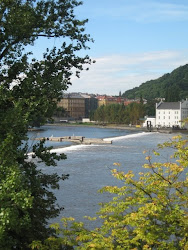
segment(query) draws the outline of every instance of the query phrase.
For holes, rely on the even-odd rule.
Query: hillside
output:
[[[141,96],[146,99],[152,99],[160,97],[161,98],[165,98],[169,93],[178,95],[178,100],[185,99],[188,95],[188,64],[184,65],[177,68],[170,73],[166,74],[159,78],[155,80],[151,80],[141,84],[139,87],[136,87],[123,93],[122,96],[129,98],[129,99],[140,98]]]

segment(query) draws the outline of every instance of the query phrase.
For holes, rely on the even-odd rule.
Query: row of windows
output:
[[[174,119],[179,119],[179,117],[177,116],[175,116]],[[170,115],[167,119],[171,120],[169,119],[171,119]],[[165,115],[163,118],[164,119],[166,119]],[[160,119],[160,116],[158,116],[158,119]],[[162,118],[161,117],[161,119],[162,119]]]
[[[167,111],[169,112],[166,111],[166,113],[165,112],[164,110],[164,112],[160,112],[159,110],[158,114],[168,114],[173,114],[173,112]],[[182,110],[183,115],[184,114],[188,114],[188,110]],[[174,115],[175,114],[179,114],[179,111],[174,111]]]
[[[77,99],[73,100],[69,100],[69,103],[85,103],[85,100],[81,99]]]
[[[171,126],[171,125],[170,121],[168,124],[164,122],[162,123],[163,122],[159,123],[161,122],[157,123],[160,125],[164,125],[169,126],[167,125]],[[180,122],[176,121],[173,123],[178,125],[179,123]]]
[[[70,108],[67,110],[72,111],[77,111],[80,112],[78,111],[82,112],[85,111],[85,108],[73,107],[75,108]]]
[[[173,111],[169,112],[171,111],[166,111],[166,114],[170,114],[173,113]],[[164,111],[160,113],[160,112],[159,110],[158,114],[165,114],[165,111]],[[179,111],[174,111],[174,115],[175,114],[179,114]]]
[[[85,105],[81,104],[73,105],[75,104],[69,104],[68,107],[73,107],[74,108],[81,107],[85,108]]]

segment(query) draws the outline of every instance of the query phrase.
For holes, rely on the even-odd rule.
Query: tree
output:
[[[117,123],[121,124],[123,123],[127,124],[131,123],[135,125],[136,124],[138,123],[140,118],[144,116],[145,112],[145,105],[141,103],[130,103],[129,105],[125,106],[121,104],[113,104],[104,106],[104,105],[95,110],[94,114],[94,118],[96,121],[112,123]]]
[[[171,249],[188,249],[188,216],[187,212],[188,202],[188,180],[187,176],[188,156],[188,140],[177,136],[171,142],[167,142],[159,146],[159,150],[153,151],[154,157],[160,156],[160,149],[169,148],[172,152],[171,162],[156,162],[152,163],[152,158],[150,154],[145,158],[149,162],[143,166],[144,171],[139,173],[140,178],[131,171],[125,173],[116,169],[112,170],[112,174],[124,184],[117,186],[108,186],[103,188],[101,192],[108,192],[114,194],[113,200],[105,204],[101,204],[101,208],[97,216],[103,220],[102,226],[93,230],[89,230],[85,228],[83,223],[74,222],[73,218],[62,218],[63,229],[57,224],[53,226],[59,234],[64,235],[59,238],[49,238],[44,245],[39,242],[33,242],[33,248],[40,245],[40,249],[54,249],[62,244],[66,244],[69,246],[77,246],[77,249]],[[113,163],[119,167],[120,163]],[[96,218],[89,218],[91,221]]]
[[[129,115],[129,120],[130,118],[129,122],[134,125],[136,125],[140,122],[139,119],[143,117],[144,117],[145,112],[144,111],[144,104],[140,103],[132,102],[134,103],[130,103],[127,107]]]
[[[29,127],[36,124],[40,125],[45,123],[51,116],[56,107],[56,103],[62,95],[62,91],[67,89],[71,82],[71,76],[75,73],[79,78],[79,73],[84,69],[84,65],[91,64],[91,59],[87,56],[79,56],[78,51],[88,49],[87,43],[92,41],[89,35],[85,34],[84,27],[88,20],[80,20],[76,18],[74,9],[83,3],[76,0],[0,0],[0,120],[0,205],[0,249],[27,249],[29,244],[34,240],[42,240],[52,234],[52,230],[47,227],[48,220],[58,215],[60,208],[55,204],[56,198],[51,190],[59,187],[59,181],[67,178],[67,175],[58,176],[57,174],[44,174],[40,169],[40,163],[47,166],[55,166],[57,160],[66,159],[65,155],[58,155],[49,153],[51,148],[47,148],[43,141],[36,144],[33,148],[29,148],[27,141],[27,132]],[[32,46],[34,46],[39,38],[44,40],[44,52],[41,60],[32,57]],[[45,48],[45,43],[48,39],[60,39],[62,43],[60,47]],[[32,158],[32,162],[28,160],[28,151],[33,151]]]
[[[154,100],[148,100],[146,104],[144,104],[145,114],[148,116],[155,116],[156,102],[158,101]]]
[[[173,101],[178,101],[184,99],[188,97],[188,64],[186,64],[186,65],[178,67],[170,73],[165,74],[157,79],[148,81],[143,83],[138,87],[128,90],[121,95],[130,99],[134,99],[139,98],[141,94],[143,98],[148,100],[167,97],[173,98]],[[171,93],[168,94],[168,87]]]
[[[167,88],[165,96],[165,101],[168,102],[176,102],[180,101],[180,88],[176,85],[172,86],[171,86]]]
[[[101,122],[105,122],[106,121],[105,106],[103,105],[99,107],[94,113],[94,119],[97,121]]]

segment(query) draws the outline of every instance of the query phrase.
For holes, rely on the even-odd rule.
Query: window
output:
[[[157,118],[160,119],[160,116]]]

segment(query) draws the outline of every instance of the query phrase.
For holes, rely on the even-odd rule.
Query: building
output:
[[[62,107],[65,111],[64,118],[65,116],[68,120],[72,119],[77,120],[82,120],[82,118],[89,118],[91,112],[97,109],[98,105],[98,102],[96,98],[92,95],[85,94],[79,93],[71,93],[67,94],[63,94],[63,98],[58,102],[57,107],[60,108]]]
[[[180,102],[161,102],[156,104],[156,127],[178,127],[182,128],[184,126],[183,121],[184,119],[188,117],[188,99],[185,100]]]
[[[85,98],[85,118],[89,118],[93,111],[94,112],[98,107],[98,101],[95,97],[95,95],[82,94],[82,92],[80,95]]]
[[[100,95],[96,97],[98,101],[98,105],[99,107],[103,105],[106,106],[106,105],[119,104],[124,104],[125,106],[131,104],[129,103],[137,102],[135,103],[140,103],[140,100],[136,99],[138,100],[132,100],[125,98],[124,98],[120,96],[117,97],[113,96],[105,96],[107,95],[100,96]]]
[[[117,104],[117,98],[116,98],[112,96],[108,96],[104,95],[102,96],[98,96],[96,97],[98,101],[98,107],[103,106],[104,104],[104,106],[108,105]]]
[[[72,93],[70,94],[64,94],[62,99],[58,102],[57,107],[62,107],[65,111],[66,112],[65,116],[68,118],[72,118],[78,120],[83,119],[81,118],[85,117],[85,98],[78,93]]]
[[[150,117],[146,116],[144,122],[142,126],[144,127],[151,128],[152,127],[156,127],[156,118],[154,117]]]

